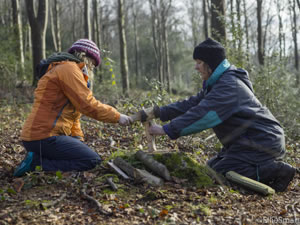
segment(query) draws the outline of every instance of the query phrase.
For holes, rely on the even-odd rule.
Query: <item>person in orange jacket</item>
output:
[[[44,171],[83,171],[91,169],[101,162],[99,155],[82,142],[84,137],[83,133],[80,126],[80,117],[83,114],[96,120],[108,123],[118,123],[121,125],[128,125],[132,122],[129,116],[120,113],[114,108],[99,101],[94,97],[89,87],[88,79],[94,68],[101,64],[100,50],[93,41],[86,39],[80,39],[75,42],[67,52],[53,55],[48,58],[41,67],[46,68],[45,75],[42,74],[35,92],[35,98],[32,110],[25,123],[22,130],[21,137],[24,146],[27,152],[26,157],[14,171],[14,176],[21,176],[29,171],[33,171],[36,166],[41,166]]]

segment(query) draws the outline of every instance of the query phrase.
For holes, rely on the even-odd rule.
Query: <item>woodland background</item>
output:
[[[101,49],[102,65],[96,69],[92,87],[96,98],[103,102],[117,107],[123,113],[132,114],[144,106],[161,105],[196,94],[201,87],[202,82],[195,70],[192,55],[194,47],[209,36],[217,40],[226,47],[228,60],[233,64],[248,70],[256,94],[260,101],[269,108],[285,129],[287,144],[287,162],[299,167],[300,107],[299,97],[300,91],[300,81],[298,40],[300,0],[126,0],[0,0],[0,156],[0,224],[44,223],[55,224],[79,223],[84,224],[110,223],[183,224],[253,224],[262,222],[263,217],[270,222],[271,218],[299,219],[299,176],[294,180],[288,192],[266,198],[240,190],[213,187],[206,189],[187,188],[178,184],[157,190],[142,186],[137,187],[119,181],[124,193],[103,191],[103,184],[90,173],[73,176],[49,175],[40,172],[26,176],[23,180],[28,187],[21,190],[16,190],[12,172],[14,168],[24,157],[25,152],[19,139],[20,130],[30,110],[37,81],[34,68],[40,60],[49,56],[55,52],[67,51],[73,42],[81,38],[91,38]],[[82,122],[87,143],[105,159],[121,152],[135,151],[146,146],[143,129],[140,125],[122,129],[83,118]],[[157,140],[159,147],[165,149],[179,150],[196,156],[198,162],[203,163],[218,151],[220,144],[209,130],[198,134],[173,141],[163,138]],[[109,218],[99,215],[90,204],[78,198],[82,184],[88,184],[89,193],[116,214]],[[45,201],[59,198],[63,193],[67,193],[67,197],[59,206],[46,209],[40,205]],[[146,198],[149,188],[154,194],[154,198],[150,200]],[[103,176],[109,169],[103,168],[97,175]],[[111,145],[112,141],[116,142],[117,149]]]

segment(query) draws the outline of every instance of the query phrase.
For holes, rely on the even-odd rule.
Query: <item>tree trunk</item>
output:
[[[289,0],[293,2],[290,2],[290,3],[292,11],[292,33],[294,45],[294,54],[295,60],[296,78],[296,86],[299,87],[299,57],[298,52],[297,35],[297,22],[296,5],[296,0]]]
[[[171,7],[172,0],[169,0],[168,4],[166,6],[166,3],[161,0],[161,19],[162,35],[163,53],[161,57],[164,59],[164,65],[163,63],[166,81],[168,94],[169,93],[171,93],[171,83],[170,66],[168,38],[168,31],[167,20],[169,12],[169,11]]]
[[[54,21],[56,33],[55,32],[57,44],[57,51],[60,52],[61,52],[62,48],[61,43],[61,37],[60,20],[60,5],[59,0],[54,0],[54,11],[53,15],[54,17]]]
[[[125,32],[125,24],[124,5],[124,0],[118,0],[118,21],[119,29],[120,49],[120,62],[121,70],[122,82],[123,94],[126,96],[128,96],[129,90],[129,85],[128,68],[127,49],[126,37]]]
[[[46,50],[45,41],[46,28],[48,17],[48,0],[41,0],[39,1],[38,10],[37,16],[35,16],[34,5],[33,0],[25,0],[26,4],[27,13],[31,29],[32,48],[33,62],[33,72],[34,70],[32,86],[36,86],[37,82],[37,73],[35,69],[36,65],[40,62],[40,60],[46,57],[45,54]]]
[[[215,40],[226,43],[226,38],[225,19],[225,0],[211,0],[211,30],[212,36]]]
[[[264,52],[263,45],[262,22],[262,4],[263,0],[257,0],[257,24],[258,22],[257,29],[257,34],[258,52],[258,60],[260,65],[264,65]]]
[[[203,2],[203,10],[204,26],[204,30],[205,38],[206,40],[209,36],[208,27],[208,18],[207,11],[206,0],[201,1]]]
[[[132,6],[133,16],[134,35],[134,41],[135,63],[135,82],[136,86],[138,86],[139,72],[139,37],[137,29],[137,2],[134,2]]]
[[[249,41],[249,35],[248,20],[246,5],[246,0],[243,0],[243,9],[244,19],[244,23],[246,38],[246,53],[247,63],[249,60],[249,48],[250,50]]]
[[[199,33],[197,28],[199,24],[199,20],[198,22],[196,15],[199,13],[195,6],[195,2],[194,0],[190,0],[189,3],[189,12],[188,12],[190,16],[190,20],[191,24],[192,32],[193,46],[196,46],[198,43],[198,39]]]
[[[91,39],[91,29],[90,12],[90,0],[84,0],[84,24],[85,38],[90,39]]]
[[[93,10],[94,16],[94,23],[93,21],[94,27],[93,25],[94,29],[94,39],[99,47],[101,47],[102,46],[100,32],[99,18],[98,11],[99,13],[98,8],[99,8],[98,5],[98,0],[93,0],[93,6],[94,12]]]
[[[236,49],[236,31],[235,20],[235,16],[233,0],[230,0],[230,17],[231,31],[233,38],[232,43],[233,41],[233,48]]]
[[[242,56],[242,47],[243,33],[241,23],[241,11],[240,7],[241,3],[241,0],[236,0],[236,4],[237,18],[237,24],[238,40],[238,47],[240,55],[241,58]]]
[[[49,5],[50,11],[49,9],[50,13],[50,21],[51,31],[53,43],[55,51],[58,52],[57,42],[56,38],[54,20],[53,16],[54,12],[53,14],[54,9],[52,8],[55,8],[51,6],[51,1],[50,3],[50,7]]]
[[[24,68],[24,54],[23,39],[22,24],[20,6],[20,0],[12,0],[13,15],[13,19],[15,34],[17,43],[17,47],[16,51],[17,55],[17,58],[20,64],[19,64],[21,69],[20,74],[21,75],[20,77],[22,81],[24,78],[23,74]]]
[[[281,14],[282,10],[280,3],[282,1],[278,0],[277,0],[276,4],[277,8],[277,13],[279,25],[278,30],[279,49],[279,58],[281,62],[283,55],[283,27],[282,18]]]
[[[160,43],[159,38],[160,40],[159,30],[160,24],[158,21],[157,4],[156,0],[149,0],[150,8],[151,12],[152,28],[152,35],[154,51],[156,59],[157,69],[158,79],[162,84],[162,67],[161,62],[160,47]]]

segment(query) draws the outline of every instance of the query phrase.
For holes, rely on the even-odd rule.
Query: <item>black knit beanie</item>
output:
[[[226,54],[225,49],[220,43],[210,38],[208,38],[208,39],[204,41],[197,46],[196,46],[194,50],[193,55],[194,60],[198,59],[203,61],[208,64],[210,68],[211,68],[213,72],[221,62],[226,58]]]

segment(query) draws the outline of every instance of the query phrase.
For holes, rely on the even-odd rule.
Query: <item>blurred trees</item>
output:
[[[15,52],[9,57],[1,57],[0,60],[13,67],[13,63],[8,61],[13,59],[25,67],[24,76],[19,76],[18,79],[28,79],[33,69],[40,59],[49,55],[55,51],[66,51],[76,39],[89,37],[100,46],[103,62],[101,69],[95,72],[95,82],[104,85],[113,80],[110,74],[114,74],[117,90],[121,90],[129,88],[151,89],[146,80],[156,79],[167,91],[186,89],[195,84],[193,80],[194,64],[192,58],[193,47],[198,44],[210,35],[214,38],[226,44],[229,59],[238,66],[264,66],[284,62],[286,70],[291,72],[287,79],[294,79],[299,87],[298,31],[299,27],[299,0],[254,0],[250,1],[242,0],[183,0],[150,0],[146,1],[128,0],[123,2],[123,21],[118,16],[119,0],[84,0],[80,1],[70,0],[55,0],[50,2],[50,7],[46,10],[47,0],[3,0],[0,9],[0,17],[2,52]],[[127,53],[127,78],[121,75],[126,69],[123,58]],[[51,17],[47,25],[47,16],[48,10]],[[127,41],[127,51],[124,47],[123,39]],[[33,77],[29,82],[37,83]],[[119,30],[121,20],[123,29]],[[33,64],[31,69],[26,65]],[[32,44],[32,56],[30,50]],[[10,47],[16,50],[10,51]]]

